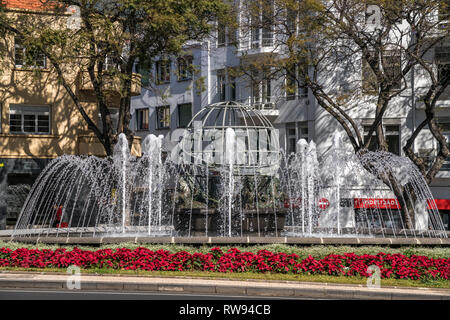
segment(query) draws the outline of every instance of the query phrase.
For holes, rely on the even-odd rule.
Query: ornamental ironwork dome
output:
[[[213,171],[224,167],[233,169],[235,175],[275,175],[278,169],[280,156],[279,147],[279,137],[278,130],[274,128],[270,121],[258,110],[250,106],[232,101],[226,101],[205,106],[195,115],[187,126],[186,131],[179,144],[178,160],[186,164],[203,167]]]

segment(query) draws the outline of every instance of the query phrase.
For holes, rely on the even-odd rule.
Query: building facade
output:
[[[37,54],[34,65],[25,67],[24,58],[26,50],[18,37],[6,36],[0,40],[2,48],[6,48],[7,52],[2,54],[0,81],[0,217],[0,229],[13,227],[30,188],[42,170],[51,160],[63,155],[88,155],[105,156],[104,148],[90,130],[70,97],[58,80],[45,56],[41,54]],[[17,1],[2,1],[9,15],[27,15],[36,16],[36,19],[45,19],[46,11],[39,0]],[[99,113],[92,86],[86,81],[74,82],[78,84],[74,89],[90,117],[99,124]],[[140,154],[139,142],[137,140],[133,150],[136,155]],[[68,15],[62,14],[61,20],[67,19]],[[75,78],[78,74],[68,75]]]

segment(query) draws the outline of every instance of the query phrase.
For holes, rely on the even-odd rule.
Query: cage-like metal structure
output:
[[[213,171],[225,167],[229,168],[231,162],[235,175],[274,175],[278,171],[280,158],[279,137],[278,130],[274,128],[270,121],[259,110],[247,105],[232,101],[226,101],[205,106],[195,115],[187,126],[186,131],[179,144],[179,160],[188,165],[199,166]]]

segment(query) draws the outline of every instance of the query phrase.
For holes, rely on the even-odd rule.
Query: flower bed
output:
[[[261,250],[256,253],[244,252],[234,248],[224,252],[219,248],[213,248],[207,253],[190,253],[183,251],[174,253],[164,250],[155,251],[140,247],[133,250],[125,248],[115,249],[103,249],[95,251],[83,250],[76,248],[70,251],[63,249],[52,250],[48,249],[41,250],[24,248],[13,250],[6,248],[0,248],[0,267],[43,268],[66,268],[71,265],[75,265],[85,269],[92,268],[109,268],[123,270],[172,271],[188,271],[192,270],[218,272],[242,272],[308,274],[320,274],[342,276],[357,276],[368,277],[371,273],[367,271],[369,266],[374,265],[379,266],[381,278],[406,279],[449,279],[450,271],[450,258],[443,258],[435,259],[424,256],[379,253],[375,255],[347,253],[342,255],[331,254],[321,259],[316,259],[311,256],[301,260],[297,254],[275,253],[265,250]]]

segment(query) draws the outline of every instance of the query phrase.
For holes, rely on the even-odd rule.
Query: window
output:
[[[307,98],[308,96],[308,88],[301,79],[302,79],[301,72],[296,72],[298,67],[295,67],[295,69],[287,73],[286,78],[286,100],[294,100],[298,97],[299,98]],[[294,78],[296,74],[298,78]]]
[[[156,108],[157,122],[157,129],[166,129],[170,128],[170,106],[162,106]]]
[[[187,127],[192,118],[192,104],[190,103],[186,103],[184,104],[180,104],[177,106],[178,112],[178,127],[183,128]]]
[[[288,154],[291,153],[295,153],[296,151],[296,145],[298,140],[303,139],[309,142],[308,123],[306,122],[299,122],[297,123],[287,123],[286,126],[287,146],[287,150]]]
[[[27,49],[23,44],[23,40],[19,37],[14,37],[14,54],[15,66],[19,68],[27,66],[34,68],[46,68],[46,58],[44,54],[37,49]]]
[[[303,140],[309,141],[309,137],[308,126],[307,122],[303,123],[299,123],[298,130],[299,128],[299,139],[305,139]]]
[[[268,47],[273,45],[273,35],[274,13],[273,1],[265,1],[260,3],[260,8],[252,11],[250,19],[251,19],[250,23],[251,45],[252,48]]]
[[[387,81],[391,81],[393,82],[389,84],[392,84],[392,89],[396,90],[401,89],[401,78],[399,77],[402,71],[401,68],[401,55],[397,53],[388,53],[383,56],[384,60],[384,67],[383,65],[385,75],[389,80]]]
[[[171,83],[170,82],[170,60],[160,60],[156,62],[156,74],[157,84]]]
[[[287,14],[286,15],[286,31],[290,34],[295,34],[297,31],[297,12],[296,12],[292,10],[288,10]]]
[[[450,47],[446,46],[445,47],[441,46],[439,47],[435,47],[435,62],[437,66],[438,76],[438,81],[440,81],[447,77],[449,73],[450,69]]]
[[[400,125],[384,125],[384,133],[386,142],[388,147],[388,151],[396,155],[400,155]],[[374,132],[368,149],[375,152],[378,148],[378,143],[376,137],[376,133]],[[368,142],[369,137],[368,135],[371,125],[366,125],[368,126],[364,126],[364,143]]]
[[[372,138],[368,147],[369,150],[371,151],[375,151],[379,148],[378,147],[376,139],[376,134],[375,131],[372,135]],[[367,142],[369,138],[369,134],[370,128],[372,126],[364,126],[364,143],[368,143]]]
[[[262,22],[263,26],[262,31],[262,46],[265,47],[269,47],[273,45],[273,32],[272,30],[274,22],[274,12],[273,1],[266,1],[267,4],[266,4],[264,8],[262,8]]]
[[[438,64],[438,73],[437,75],[438,81],[442,81],[450,76],[450,64]]]
[[[258,79],[254,77],[251,81],[251,102],[252,104],[259,103],[261,102],[260,97],[260,90],[259,81]]]
[[[297,134],[296,130],[295,123],[288,123],[287,125],[286,123],[286,127],[287,147],[287,152],[288,154],[292,153],[296,153]]]
[[[114,60],[110,55],[107,55],[105,58],[105,60],[103,66],[103,70],[109,71],[113,71],[113,70],[117,69],[117,64]]]
[[[440,128],[441,126],[442,133],[446,139],[449,146],[450,148],[450,123],[439,123]],[[450,171],[450,157],[444,161],[444,162],[441,168],[441,170]]]
[[[177,59],[178,71],[178,81],[192,80],[192,69],[191,71],[193,58],[192,56],[185,56]]]
[[[401,54],[394,52],[385,52],[383,55],[383,69],[385,77],[388,83],[392,85],[392,89],[395,90],[401,89],[401,77],[399,77],[402,71],[401,66]],[[371,94],[378,92],[378,82],[375,74],[367,61],[363,57],[362,62],[362,81],[363,91],[367,93]],[[375,53],[372,53],[372,58],[376,59]],[[380,64],[380,61],[376,62]]]
[[[237,44],[238,32],[238,27],[237,14],[233,14],[231,17],[232,20],[231,21],[227,28],[228,41],[228,45],[235,45]]]
[[[221,70],[217,70],[217,88],[218,100],[219,102],[227,100],[226,99],[226,74],[224,69],[219,69]]]
[[[251,85],[252,95],[252,99],[251,103],[254,104],[264,103],[269,103],[271,99],[272,88],[271,87],[271,79],[267,76],[268,72],[262,72],[258,70],[254,70],[252,73]]]
[[[217,45],[218,47],[222,47],[226,46],[226,27],[223,23],[219,22],[218,21],[217,28]]]
[[[394,154],[399,155],[400,155],[400,126],[398,125],[386,125],[385,128],[385,134],[386,142],[388,146],[388,151]]]
[[[10,120],[9,124],[11,133],[28,133],[32,134],[36,133],[41,134],[50,134],[50,106],[37,106],[15,105],[10,105]]]
[[[251,34],[251,48],[254,49],[259,48],[260,46],[260,34],[259,21],[255,19],[253,21],[252,19]]]
[[[261,85],[262,95],[262,101],[263,103],[270,102],[271,96],[271,80],[267,78],[264,78],[262,81]]]
[[[297,91],[298,89],[298,94],[299,98],[307,98],[308,96],[308,88],[305,83],[303,76],[302,78],[301,70],[299,70],[297,74],[298,76],[299,81],[298,82],[298,86]]]
[[[234,76],[228,75],[229,85],[229,100],[234,101],[235,101],[237,96],[236,93],[236,79]]]
[[[292,74],[288,73],[286,76],[286,89],[285,87],[286,95],[286,100],[295,100],[296,96],[296,89],[295,91],[296,85],[296,80],[294,76]]]
[[[150,65],[146,63],[138,63],[136,66],[136,72],[140,74],[141,76],[141,83],[142,87],[148,87],[150,83],[150,79],[151,69]]]
[[[222,21],[217,21],[217,47],[224,47],[228,45],[237,45],[237,31],[238,29],[237,14],[231,13],[229,17],[230,20],[225,23]]]
[[[17,67],[21,67],[25,65],[25,49],[23,46],[21,38],[15,37],[14,42],[15,40],[15,46],[14,44],[15,49],[14,54],[15,62],[15,66]]]
[[[301,83],[300,82],[298,89],[299,93],[299,97],[302,98],[307,98],[308,96],[308,87],[304,85]]]
[[[230,74],[224,69],[219,69],[221,70],[217,70],[217,98],[219,102],[228,100],[235,101],[237,97],[237,92],[236,77]]]
[[[149,109],[147,108],[143,108],[139,109],[136,109],[136,129],[139,131],[148,130],[149,128]]]

